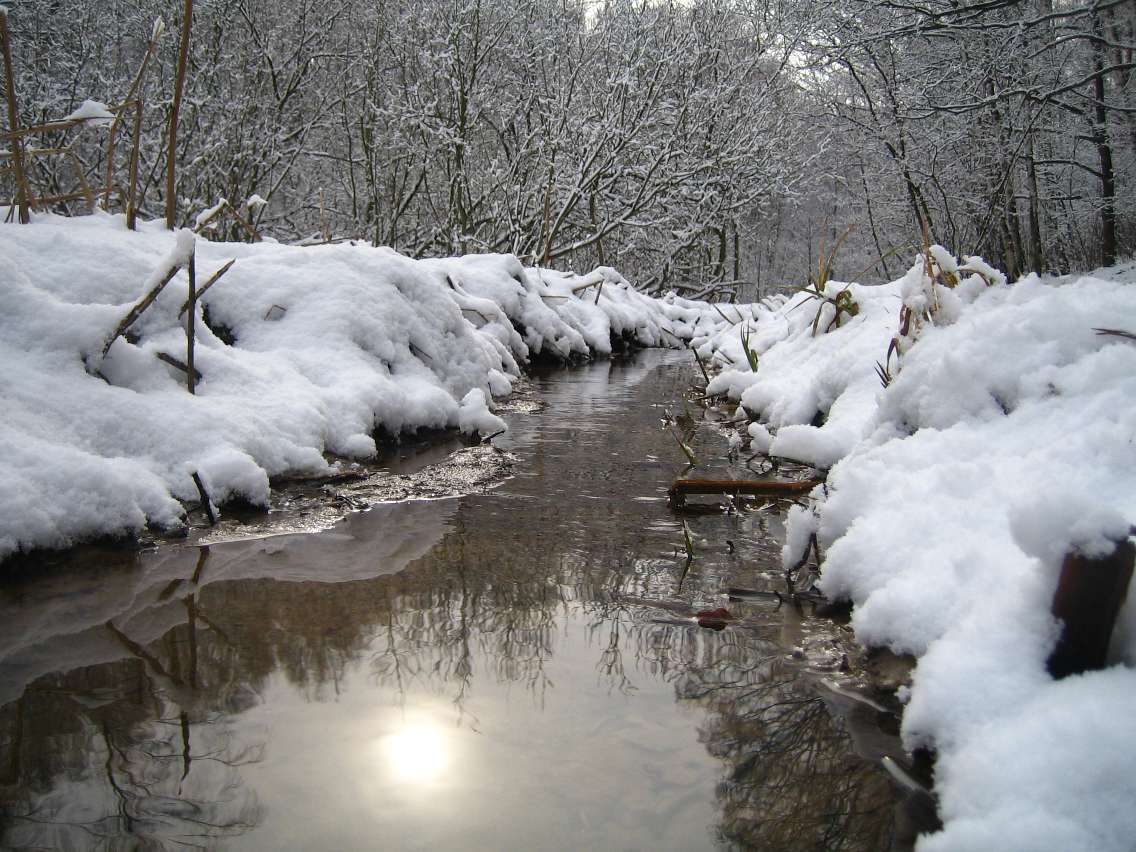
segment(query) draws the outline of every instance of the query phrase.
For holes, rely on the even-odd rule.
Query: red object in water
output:
[[[722,630],[733,618],[729,611],[725,607],[712,610],[706,610],[697,612],[695,616],[700,627],[708,628],[716,630]]]

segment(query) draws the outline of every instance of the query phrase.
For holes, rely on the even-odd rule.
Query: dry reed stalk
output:
[[[176,197],[176,155],[178,120],[188,62],[188,58],[193,8],[193,0],[185,0],[178,63],[175,81],[175,87],[169,122],[168,139],[166,198],[166,226],[170,231],[175,228],[177,202]]]
[[[72,146],[67,147],[66,151],[74,167],[82,195],[88,202],[89,210],[93,211],[97,203],[95,196],[86,178],[81,160],[74,151]]]
[[[140,99],[136,100],[136,95],[141,86],[148,65],[156,51],[157,43],[164,31],[164,24],[160,18],[154,21],[150,42],[126,96],[115,111],[115,117],[108,131],[107,152],[107,168],[103,199],[103,209],[109,209],[110,196],[114,186],[114,156],[118,131],[123,113],[132,103],[136,103],[135,126],[135,139],[140,125]],[[133,158],[131,162],[132,168],[134,164]]]
[[[681,450],[688,460],[689,464],[693,467],[698,465],[698,461],[691,448],[686,444],[675,430],[672,428],[668,430],[676,440]]]
[[[157,359],[175,368],[184,373],[188,373],[188,368],[186,364],[173,356],[163,352],[157,352],[155,355]],[[201,375],[199,371],[195,370],[196,381],[200,381]]]
[[[571,292],[575,294],[594,286],[602,287],[605,280],[601,273],[598,278],[594,277],[597,273],[593,272],[586,276],[584,281],[575,285],[571,288]]]
[[[104,345],[101,355],[105,357],[115,340],[127,331],[130,327],[157,298],[165,287],[174,277],[181,267],[175,264],[167,272],[159,282],[137,303],[131,309],[119,324],[112,335]]]
[[[127,227],[131,230],[137,230],[137,190],[140,154],[140,142],[144,100],[138,98],[135,102],[135,112],[133,128],[133,141],[129,169],[129,184],[126,215]]]
[[[6,81],[6,94],[9,132],[15,176],[17,198],[14,200],[18,210],[19,223],[26,224],[30,222],[30,195],[27,184],[22,153],[22,143],[19,137],[19,123],[11,48],[11,40],[7,17],[9,10],[0,6],[0,51],[2,51]]]
[[[188,288],[186,336],[186,342],[187,388],[190,394],[195,394],[196,380],[196,372],[194,363],[195,355],[195,307],[197,299],[195,267],[195,251],[190,257],[188,265]]]
[[[230,260],[211,276],[200,289],[196,291],[193,301],[196,302],[235,264],[236,258]],[[179,317],[190,309],[191,305],[191,301],[187,300],[180,309],[179,313]]]
[[[321,233],[325,244],[331,243],[331,234],[327,223],[324,199],[324,191],[320,187],[319,194],[319,210]]]

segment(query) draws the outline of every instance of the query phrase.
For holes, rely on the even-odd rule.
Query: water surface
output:
[[[781,513],[775,506],[686,518],[697,556],[687,568],[682,520],[667,507],[664,492],[685,461],[661,421],[678,414],[677,428],[707,460],[725,455],[725,440],[709,423],[684,418],[682,396],[692,376],[688,354],[650,353],[535,378],[541,411],[512,414],[498,447],[516,456],[515,476],[496,489],[468,497],[375,505],[318,534],[296,534],[138,554],[106,549],[64,561],[0,588],[0,843],[4,848],[407,849],[888,849],[896,835],[894,793],[874,757],[898,746],[886,731],[894,719],[823,688],[816,668],[793,658],[792,649],[832,642],[833,669],[841,657],[833,626],[775,602],[726,603],[727,586],[776,587]],[[698,627],[693,612],[725,605],[743,621],[720,632]],[[438,462],[437,450],[392,456],[395,471]]]

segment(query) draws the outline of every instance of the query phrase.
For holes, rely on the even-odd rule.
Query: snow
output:
[[[937,749],[936,783],[944,829],[919,841],[919,850],[1130,850],[1136,827],[1131,802],[1136,800],[1136,726],[1129,708],[1136,689],[1136,608],[1128,597],[1112,644],[1113,667],[1055,682],[1045,667],[1061,628],[1049,612],[1062,559],[1069,550],[1100,556],[1128,536],[1136,514],[1136,343],[1094,329],[1136,330],[1136,270],[1048,281],[1031,275],[1011,285],[979,258],[956,260],[944,248],[933,247],[929,266],[920,257],[901,280],[876,287],[851,287],[860,312],[826,334],[811,331],[818,303],[801,294],[762,313],[749,340],[760,358],[757,372],[739,366],[714,378],[710,390],[737,398],[759,422],[750,426],[753,446],[829,469],[826,487],[813,490],[811,506],[789,512],[785,565],[794,565],[815,532],[824,556],[820,586],[827,595],[854,601],[853,627],[860,642],[918,657],[903,723],[905,744]],[[703,357],[743,364],[733,330],[724,329],[698,343]],[[901,354],[885,363],[893,337]],[[877,362],[892,374],[884,389]],[[906,335],[901,328],[901,305],[910,319]],[[829,296],[846,285],[829,283]]]
[[[1130,707],[1136,684],[1136,606],[1126,602],[1113,640],[1111,668],[1055,681],[1045,667],[1061,627],[1049,613],[1062,557],[1072,550],[1099,555],[1130,534],[1136,512],[1136,342],[1097,329],[1136,331],[1136,263],[1068,279],[1025,278],[1012,284],[978,258],[956,258],[937,245],[896,282],[872,286],[839,282],[756,305],[715,306],[674,296],[649,299],[611,267],[581,275],[524,266],[510,254],[414,261],[392,251],[347,243],[306,247],[212,243],[150,223],[131,233],[121,217],[98,214],[74,220],[38,215],[31,226],[0,225],[0,402],[0,553],[184,524],[184,503],[197,502],[196,472],[216,505],[237,497],[266,506],[273,475],[329,471],[329,456],[366,457],[376,453],[375,435],[448,427],[487,438],[506,426],[491,408],[534,357],[569,361],[607,354],[621,344],[689,346],[719,370],[708,390],[739,400],[750,448],[826,468],[828,482],[788,515],[784,560],[793,566],[815,534],[823,557],[821,589],[855,604],[852,624],[860,641],[918,657],[902,726],[906,745],[934,747],[943,830],[920,840],[919,850],[1128,850],[1136,833],[1135,723]],[[199,282],[235,257],[236,263],[195,308],[197,395],[186,393],[184,374],[154,356],[185,357],[186,272],[180,271],[129,331],[101,353],[123,316],[174,266],[184,267],[194,252]]]
[[[471,390],[462,399],[459,411],[459,429],[465,434],[478,434],[489,436],[506,430],[506,424],[502,419],[492,414],[489,410],[485,393],[480,389],[476,388]]]
[[[228,205],[227,199],[221,197],[216,204],[198,213],[195,218],[194,225],[194,230],[199,232],[206,226],[216,227],[215,217]]]
[[[0,355],[6,368],[0,392],[6,415],[0,425],[0,556],[35,547],[62,547],[99,535],[136,534],[147,525],[174,530],[184,523],[184,504],[199,501],[192,474],[198,473],[215,505],[236,498],[268,506],[271,476],[329,471],[328,454],[358,459],[376,453],[375,433],[396,435],[425,428],[454,428],[486,437],[506,428],[490,401],[509,393],[522,365],[535,356],[579,360],[612,351],[612,335],[643,345],[680,345],[680,337],[700,322],[697,308],[644,297],[614,270],[601,268],[588,279],[604,285],[599,299],[572,274],[524,267],[511,255],[415,261],[389,250],[349,244],[306,247],[212,243],[147,222],[138,233],[126,230],[122,216],[95,215],[72,219],[42,215],[31,226],[0,225]],[[185,374],[155,357],[160,353],[184,360],[188,260],[195,253],[198,285],[230,259],[237,262],[201,299],[195,312],[197,395],[185,391]],[[101,355],[114,330],[135,304],[175,266],[182,268],[140,318]]]
[[[95,126],[107,126],[114,122],[115,116],[104,103],[86,98],[79,107],[63,119],[63,121],[84,121]]]

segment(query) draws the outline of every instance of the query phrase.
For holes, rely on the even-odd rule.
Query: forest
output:
[[[99,203],[119,211],[125,190],[122,164],[108,169],[105,127],[51,128],[90,98],[119,116],[118,158],[138,140],[138,204],[141,215],[158,219],[166,209],[167,126],[174,93],[179,38],[188,12],[192,25],[178,137],[176,223],[187,224],[224,199],[246,210],[257,231],[286,243],[362,240],[416,257],[492,252],[563,270],[612,265],[647,292],[748,300],[797,284],[823,261],[838,278],[890,281],[925,240],[983,257],[1013,278],[1026,271],[1063,273],[1112,264],[1136,247],[1136,59],[1136,10],[1128,0],[981,0],[696,0],[665,3],[627,0],[415,0],[411,2],[219,0],[17,0],[8,6],[20,123],[47,127],[25,139],[29,148],[72,154],[29,158],[29,183],[41,198],[69,194],[78,166],[92,186],[112,184]],[[239,222],[214,228],[216,238],[247,239]],[[55,203],[56,212],[84,213],[81,199]],[[123,103],[134,91],[139,121]],[[152,41],[147,73],[133,86]]]

